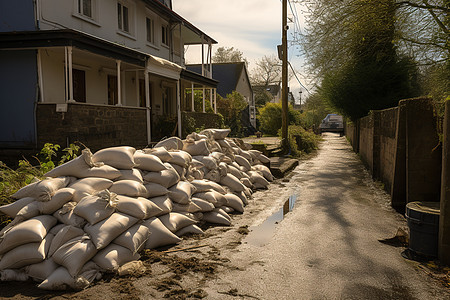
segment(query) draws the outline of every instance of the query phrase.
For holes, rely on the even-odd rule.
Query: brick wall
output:
[[[61,145],[63,148],[69,143],[77,141],[81,142],[93,151],[112,146],[125,145],[137,147],[144,147],[147,143],[146,109],[136,108],[97,105],[74,103],[69,103],[67,112],[56,112],[56,104],[39,103],[37,107],[37,130],[38,150],[47,142]]]

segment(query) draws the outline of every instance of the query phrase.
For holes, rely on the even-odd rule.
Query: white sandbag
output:
[[[207,139],[209,138],[205,135],[199,134],[195,132],[193,132],[189,134],[186,137],[187,141],[191,139],[195,141],[206,139]]]
[[[86,178],[80,179],[68,186],[74,189],[75,191],[73,195],[72,201],[78,202],[86,196],[92,195],[98,192],[103,190],[108,189],[112,186],[113,182],[114,181],[104,178],[89,177],[91,178]]]
[[[22,244],[5,253],[0,260],[0,270],[9,269],[16,269],[24,267],[33,264],[41,262],[45,259],[52,239],[54,235],[49,235],[40,242]]]
[[[215,208],[214,211],[217,212],[222,215],[227,219],[231,221],[231,217],[221,208]]]
[[[189,218],[182,214],[174,212],[164,215],[160,216],[159,218],[164,225],[166,227],[172,232],[174,233],[184,227],[197,223],[196,221],[190,218]]]
[[[29,265],[25,267],[25,273],[30,277],[37,281],[41,282],[51,275],[59,266],[59,265],[55,263],[53,259],[50,257],[39,263]]]
[[[245,186],[233,175],[229,173],[228,174],[220,179],[220,184],[224,185],[228,187],[233,191],[236,192],[240,192],[245,190]]]
[[[143,224],[149,228],[150,235],[145,245],[145,249],[152,249],[164,246],[175,244],[182,240],[174,234],[163,224],[159,218],[154,217],[144,221]]]
[[[175,234],[179,237],[183,236],[187,234],[204,234],[203,230],[201,228],[194,224],[190,225],[189,225],[177,231]]]
[[[194,168],[193,167],[189,167],[186,177],[187,177],[189,181],[193,180],[195,179],[200,180],[204,178],[204,174],[203,170]]]
[[[112,243],[105,248],[99,251],[92,260],[94,262],[100,267],[104,270],[111,271],[119,270],[118,268],[128,262],[138,260],[141,256],[137,253],[133,253],[128,249],[116,244]]]
[[[223,139],[217,139],[216,142],[218,142],[222,149],[231,149],[231,145],[230,144],[227,140]]]
[[[147,193],[147,189],[146,188],[143,184],[136,181],[130,180],[121,180],[113,183],[111,187],[109,189],[110,191],[119,195],[123,195],[133,197],[146,197]]]
[[[176,164],[172,164],[171,167],[177,172],[179,177],[180,177],[180,180],[185,180],[186,178],[187,168],[186,168],[182,166],[180,166]]]
[[[194,156],[193,158],[198,161],[202,163],[206,167],[210,170],[214,170],[218,167],[218,163],[216,159],[214,157],[208,156]]]
[[[254,154],[261,163],[265,164],[270,163],[270,159],[261,152],[257,150],[248,150],[249,152]]]
[[[136,149],[132,147],[126,146],[121,146],[117,147],[111,147],[99,150],[93,155],[92,160],[95,163],[103,163],[118,169],[129,169],[134,168],[135,164],[133,156],[136,151]]]
[[[20,223],[6,231],[3,236],[0,237],[0,254],[4,253],[18,246],[29,243],[41,243],[44,238],[47,234],[50,229],[58,222],[54,217],[47,215],[41,215]]]
[[[235,155],[235,161],[241,166],[245,168],[245,171],[249,171],[251,169],[251,165],[247,159],[240,155]]]
[[[65,243],[55,251],[52,257],[55,262],[60,265],[64,266],[72,277],[76,277],[80,272],[83,266],[91,259],[96,255],[97,251],[96,247],[91,240],[88,235],[84,234],[86,235],[76,237],[70,240]]]
[[[218,163],[222,161],[222,160],[225,156],[225,154],[221,152],[212,152],[209,156],[215,159]]]
[[[115,239],[113,240],[112,244],[116,244],[126,248],[130,250],[134,254],[142,250],[150,234],[150,232],[147,226],[140,224],[136,224],[124,232]]]
[[[172,160],[171,158],[168,162],[173,165],[174,164],[175,164],[184,168],[187,168],[192,160],[192,156],[187,152],[180,150],[179,151],[175,151],[169,152],[172,156]]]
[[[44,203],[46,202],[35,201],[28,204],[25,206],[17,213],[16,218],[20,218],[22,220],[27,220],[29,219],[37,216],[40,215],[39,204],[40,203]]]
[[[208,147],[206,140],[199,140],[195,141],[185,140],[183,142],[183,149],[181,150],[188,152],[191,156],[202,155],[200,156],[205,156],[210,154],[210,150]]]
[[[128,215],[121,213],[116,212],[108,218],[93,225],[88,224],[84,227],[84,231],[90,235],[92,241],[98,250],[103,248],[107,246],[108,244],[122,233],[132,226],[137,223],[138,219]]]
[[[228,206],[222,206],[221,209],[228,214],[235,212],[236,211],[232,208]]]
[[[197,212],[202,211],[202,209],[194,203],[192,201],[185,205],[179,204],[175,202],[173,204],[172,212],[180,212],[178,213],[186,212],[193,213]]]
[[[58,224],[52,227],[48,233],[50,233],[54,235],[55,235],[63,228],[67,226],[66,224],[58,223]]]
[[[244,192],[233,192],[233,194],[239,197],[244,204],[244,205],[248,205],[248,199]]]
[[[71,177],[59,177],[57,178],[48,178],[38,182],[32,183],[22,188],[12,195],[11,197],[15,199],[19,199],[27,197],[32,197],[36,199],[34,200],[41,201],[49,201],[56,191],[67,186],[71,181]]]
[[[190,166],[196,168],[201,168],[205,166],[202,162],[198,160],[193,157],[192,162],[191,160]]]
[[[217,211],[210,211],[212,212],[207,212],[203,213],[203,219],[204,221],[209,223],[222,225],[229,226],[231,225],[231,221],[222,214]]]
[[[81,156],[67,162],[53,169],[45,174],[46,177],[72,176],[77,178],[96,177],[106,178],[111,180],[116,178],[120,176],[119,171],[115,168],[108,165],[104,165],[103,163],[94,163],[92,158],[93,156],[89,149],[83,149]]]
[[[131,180],[136,181],[140,183],[143,183],[143,178],[142,171],[136,168],[134,168],[130,170],[119,170],[120,174],[120,176],[119,177],[115,179],[115,181],[126,180]]]
[[[59,222],[68,225],[72,225],[72,226],[81,228],[85,225],[87,221],[83,218],[73,213],[73,209],[74,209],[77,203],[75,202],[68,202],[60,209],[56,211],[53,215]]]
[[[0,270],[0,281],[26,281],[30,278],[29,277],[23,270],[11,269]]]
[[[269,182],[259,173],[255,171],[249,171],[248,173],[250,176],[250,180],[253,184],[255,189],[256,188],[267,188],[267,187],[269,184]]]
[[[165,195],[169,193],[169,190],[163,186],[159,184],[150,182],[151,183],[147,183],[143,186],[146,188],[146,192],[144,196],[146,198],[151,198]]]
[[[181,181],[169,189],[169,198],[173,201],[180,204],[188,204],[190,200],[191,196],[195,191],[195,187],[188,182],[186,181]]]
[[[216,182],[220,182],[221,177],[220,173],[218,169],[214,169],[216,170],[212,170],[205,174],[204,179],[205,179]]]
[[[225,205],[230,207],[234,209],[236,211],[242,213],[244,212],[244,204],[240,198],[237,195],[229,193],[224,195],[224,196],[226,199],[226,203]]]
[[[244,149],[240,154],[240,156],[244,157],[250,164],[252,164],[252,160],[253,160],[252,156],[248,151],[244,151]]]
[[[106,192],[102,195],[106,195],[104,197],[96,196],[87,196],[82,199],[74,208],[73,213],[83,218],[87,221],[92,225],[107,218],[115,212],[116,200],[116,194],[110,193],[106,190]]]
[[[72,200],[75,190],[72,188],[62,188],[55,192],[50,201],[46,202],[40,202],[38,203],[39,209],[41,214],[52,214],[59,209],[63,207],[63,205]]]
[[[35,201],[35,198],[31,197],[27,197],[16,200],[16,201],[6,205],[0,206],[0,213],[4,214],[12,218],[15,218],[17,214],[22,208],[31,203]]]
[[[251,181],[249,180],[251,179],[245,178],[244,177],[239,180],[245,185],[243,186],[246,186],[248,188],[253,188],[253,185]]]
[[[183,147],[183,143],[181,139],[177,137],[171,137],[157,143],[154,147],[154,148],[163,147],[168,150],[170,151],[173,150],[181,150]]]
[[[57,250],[63,245],[70,240],[74,239],[74,238],[83,236],[84,234],[84,230],[80,228],[74,226],[68,225],[66,225],[57,232],[54,237],[51,244],[48,252],[48,256],[51,257],[55,252]],[[42,279],[42,280],[46,278],[46,277]]]
[[[117,211],[134,217],[138,219],[146,219],[160,214],[164,211],[160,207],[153,202],[145,198],[141,197],[133,198],[131,197],[118,195],[116,199],[117,199],[117,203],[116,207]]]
[[[222,140],[226,138],[231,131],[231,129],[227,129],[206,129],[200,132],[200,134],[206,135],[208,136],[212,135],[212,137],[216,140]]]
[[[227,164],[223,162],[220,162],[218,166],[218,170],[221,177],[226,176],[227,172],[228,174]]]
[[[61,291],[69,289],[78,290],[86,289],[93,280],[101,278],[101,275],[97,266],[92,262],[88,262],[82,269],[79,276],[73,277],[71,276],[66,268],[62,266],[58,268],[47,278],[40,284],[39,283],[38,288],[46,290],[57,290]]]
[[[171,169],[167,169],[157,172],[149,172],[143,176],[146,183],[149,182],[160,184],[166,188],[168,188],[174,185],[180,181],[180,177],[178,173],[174,168],[169,168]]]
[[[146,268],[141,260],[134,260],[136,261],[131,261],[124,264],[117,269],[117,274],[120,276],[134,275],[139,274],[143,274],[146,272]]]
[[[191,202],[200,207],[201,211],[202,212],[206,212],[214,210],[215,206],[211,203],[205,200],[198,198],[192,197]]]
[[[156,147],[154,148],[146,148],[142,150],[143,152],[147,154],[151,154],[156,156],[163,162],[168,162],[172,157],[172,156],[165,147]]]
[[[270,171],[270,170],[267,166],[261,165],[254,165],[251,170],[254,171],[256,171],[262,175],[263,175],[266,180],[270,181],[270,182],[274,180],[274,178]]]
[[[166,169],[166,168],[161,160],[156,156],[151,154],[147,154],[140,150],[139,150],[134,153],[134,159],[136,166],[136,168],[143,170],[156,172],[161,171]]]
[[[213,190],[209,190],[211,191],[196,193],[193,196],[193,197],[205,200],[212,204],[216,207],[219,207],[225,204],[226,204],[226,198],[220,193],[216,191]]]
[[[172,211],[173,207],[173,203],[167,195],[162,195],[164,196],[155,197],[148,199],[150,201],[159,207],[159,208],[163,211],[155,216],[158,216],[163,215],[168,213]]]

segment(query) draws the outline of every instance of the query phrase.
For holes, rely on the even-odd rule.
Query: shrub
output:
[[[281,103],[267,103],[264,107],[259,110],[260,130],[265,134],[273,135],[277,135],[278,130],[282,127],[282,108]],[[302,118],[301,113],[293,109],[294,108],[289,104],[288,113],[289,120],[288,125],[302,125],[303,121]]]
[[[318,148],[318,143],[320,140],[320,136],[317,135],[310,131],[305,130],[302,126],[294,125],[288,126],[288,142],[290,149],[291,155],[295,156],[299,156],[303,153],[310,153]]]

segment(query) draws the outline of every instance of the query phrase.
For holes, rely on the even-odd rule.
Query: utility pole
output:
[[[282,0],[282,145],[284,150],[287,151],[288,149],[288,126],[289,122],[288,117],[288,65],[287,32],[288,28],[287,23],[287,0]]]

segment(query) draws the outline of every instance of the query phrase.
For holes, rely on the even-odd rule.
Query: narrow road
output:
[[[250,242],[252,233],[233,251],[225,251],[221,254],[232,261],[236,268],[223,273],[216,279],[206,283],[207,299],[450,299],[448,291],[418,268],[418,263],[404,259],[401,255],[404,248],[398,248],[381,243],[378,240],[394,236],[398,228],[406,225],[405,218],[390,208],[388,196],[374,185],[357,156],[344,138],[328,133],[317,156],[300,164],[294,171],[283,189],[287,195],[282,196],[277,188],[276,195],[272,195],[270,190],[266,192],[268,197],[277,197],[293,194],[297,195],[295,206],[276,227],[273,233],[267,231],[267,242],[261,246]],[[226,294],[222,291],[233,291]]]

